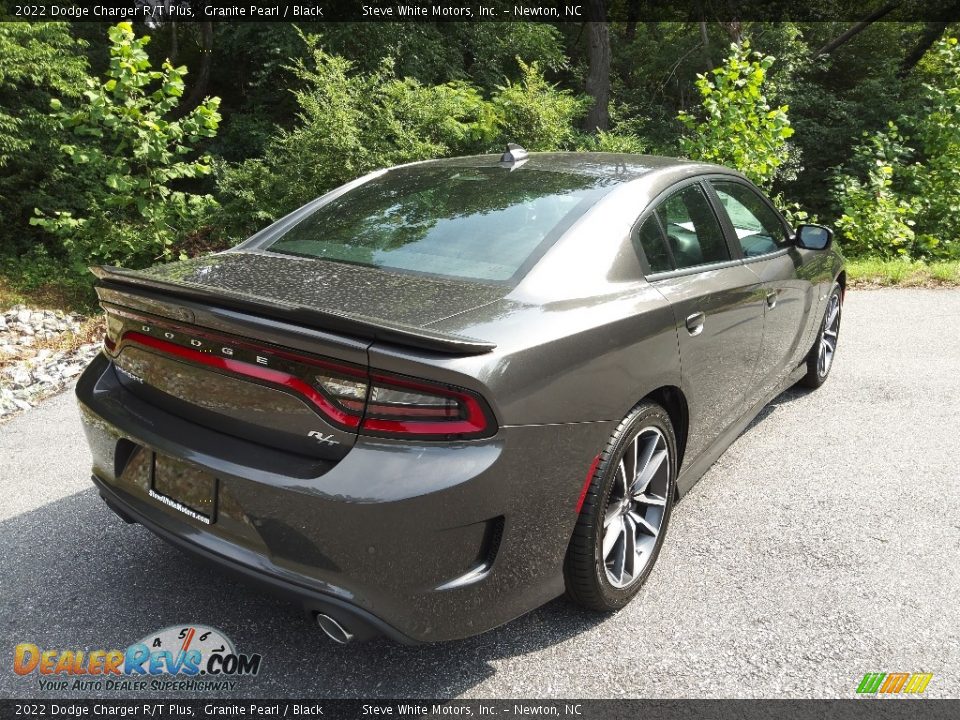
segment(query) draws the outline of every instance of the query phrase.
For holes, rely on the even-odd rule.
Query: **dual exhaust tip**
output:
[[[355,639],[355,635],[348,630],[338,621],[332,617],[323,613],[318,613],[316,616],[317,623],[323,632],[334,642],[341,645],[347,645]]]

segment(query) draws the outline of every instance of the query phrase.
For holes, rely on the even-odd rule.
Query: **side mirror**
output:
[[[813,250],[825,250],[831,245],[833,238],[833,231],[824,226],[813,224],[803,224],[796,227],[795,242],[798,247]]]

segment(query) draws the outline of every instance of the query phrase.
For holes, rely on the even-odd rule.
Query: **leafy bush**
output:
[[[854,161],[861,166],[859,173],[838,175],[836,197],[844,212],[836,224],[843,234],[844,246],[852,255],[922,259],[955,259],[960,257],[960,124],[956,121],[960,106],[960,48],[955,38],[946,38],[935,45],[927,61],[927,82],[923,83],[915,112],[900,118],[904,133],[892,121],[886,130],[875,134],[855,150]]]
[[[790,158],[790,149],[786,141],[793,133],[785,105],[771,109],[765,93],[766,74],[775,61],[774,57],[751,53],[748,41],[739,46],[731,44],[731,52],[722,65],[712,71],[712,78],[702,74],[697,76],[696,85],[701,97],[700,118],[682,110],[677,116],[689,132],[680,141],[682,152],[693,159],[727,165],[739,170],[759,186],[769,189]]]
[[[173,243],[201,225],[216,203],[212,197],[174,189],[172,182],[201,178],[212,170],[209,158],[189,160],[196,142],[215,136],[220,118],[217,98],[208,99],[177,121],[169,118],[183,96],[186,68],[164,63],[161,70],[153,71],[145,49],[150,37],[136,38],[129,22],[110,27],[110,62],[104,82],[88,76],[82,104],[73,111],[64,110],[60,100],[52,100],[53,115],[63,130],[71,132],[71,142],[60,145],[61,161],[74,175],[78,198],[71,207],[39,208],[30,223],[43,227],[61,239],[76,273],[83,274],[87,265],[99,263],[145,266],[159,259],[171,259]]]
[[[644,139],[632,134],[613,131],[609,132],[600,130],[594,135],[584,135],[578,143],[577,150],[586,151],[641,154],[647,151],[647,145]]]
[[[56,120],[50,116],[50,100],[57,96],[71,99],[79,97],[87,70],[83,42],[72,38],[67,23],[19,23],[1,22],[0,27],[0,219],[0,248],[9,261],[28,253],[40,243],[45,233],[27,225],[35,207],[46,205],[56,199],[73,193],[71,175],[58,170],[56,161],[59,155],[58,129]],[[63,256],[54,244],[50,245],[53,257]]]
[[[917,207],[917,234],[922,253],[929,256],[944,258],[960,258],[960,120],[960,47],[956,38],[951,37],[939,41],[928,54],[929,80],[923,84],[921,105],[916,117],[903,120],[910,125],[910,138],[920,151],[920,160],[908,168],[912,201]]]
[[[862,180],[852,175],[840,175],[837,180],[837,198],[842,208],[842,214],[836,222],[844,251],[853,257],[869,256],[878,258],[911,257],[916,254],[916,237],[913,229],[916,207],[910,200],[899,197],[893,190],[895,172],[903,170],[902,158],[910,151],[902,144],[903,139],[895,125],[891,123],[886,133],[878,133],[856,148],[855,157],[867,166],[866,179]]]
[[[566,90],[561,90],[546,80],[537,63],[526,64],[517,57],[522,75],[521,80],[515,83],[509,82],[497,87],[491,102],[499,132],[500,142],[516,142],[531,151],[542,151],[570,149],[575,146],[577,134],[574,126],[576,122],[587,110],[587,102]]]

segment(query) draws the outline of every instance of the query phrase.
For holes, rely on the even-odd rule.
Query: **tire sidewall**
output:
[[[670,419],[665,410],[655,405],[648,405],[636,410],[621,426],[619,436],[599,465],[597,472],[601,487],[598,518],[593,529],[594,573],[600,594],[605,602],[612,607],[618,608],[627,604],[645,583],[657,561],[669,525],[676,489],[677,465],[676,439]],[[607,578],[605,564],[602,554],[603,518],[615,483],[620,457],[640,430],[651,426],[656,427],[664,436],[668,448],[670,468],[669,484],[662,523],[651,558],[639,578],[626,587],[618,588],[612,585]]]
[[[822,339],[826,329],[827,315],[833,297],[838,296],[839,310],[837,342],[834,352],[834,363],[836,358],[836,353],[839,349],[839,335],[842,324],[843,308],[841,287],[838,283],[834,283],[830,292],[815,341],[808,358],[808,372],[804,382],[810,387],[817,388],[826,382],[832,370],[833,362],[822,376],[819,371],[819,353]]]

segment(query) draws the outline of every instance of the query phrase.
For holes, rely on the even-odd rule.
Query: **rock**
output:
[[[25,368],[15,368],[14,372],[11,376],[11,384],[13,388],[24,388],[31,384],[33,378],[30,372]]]
[[[35,335],[35,329],[30,325],[24,325],[21,329],[21,334],[24,335],[31,336]]]
[[[25,325],[30,323],[31,313],[28,309],[22,309],[17,312],[16,318],[18,322]]]

